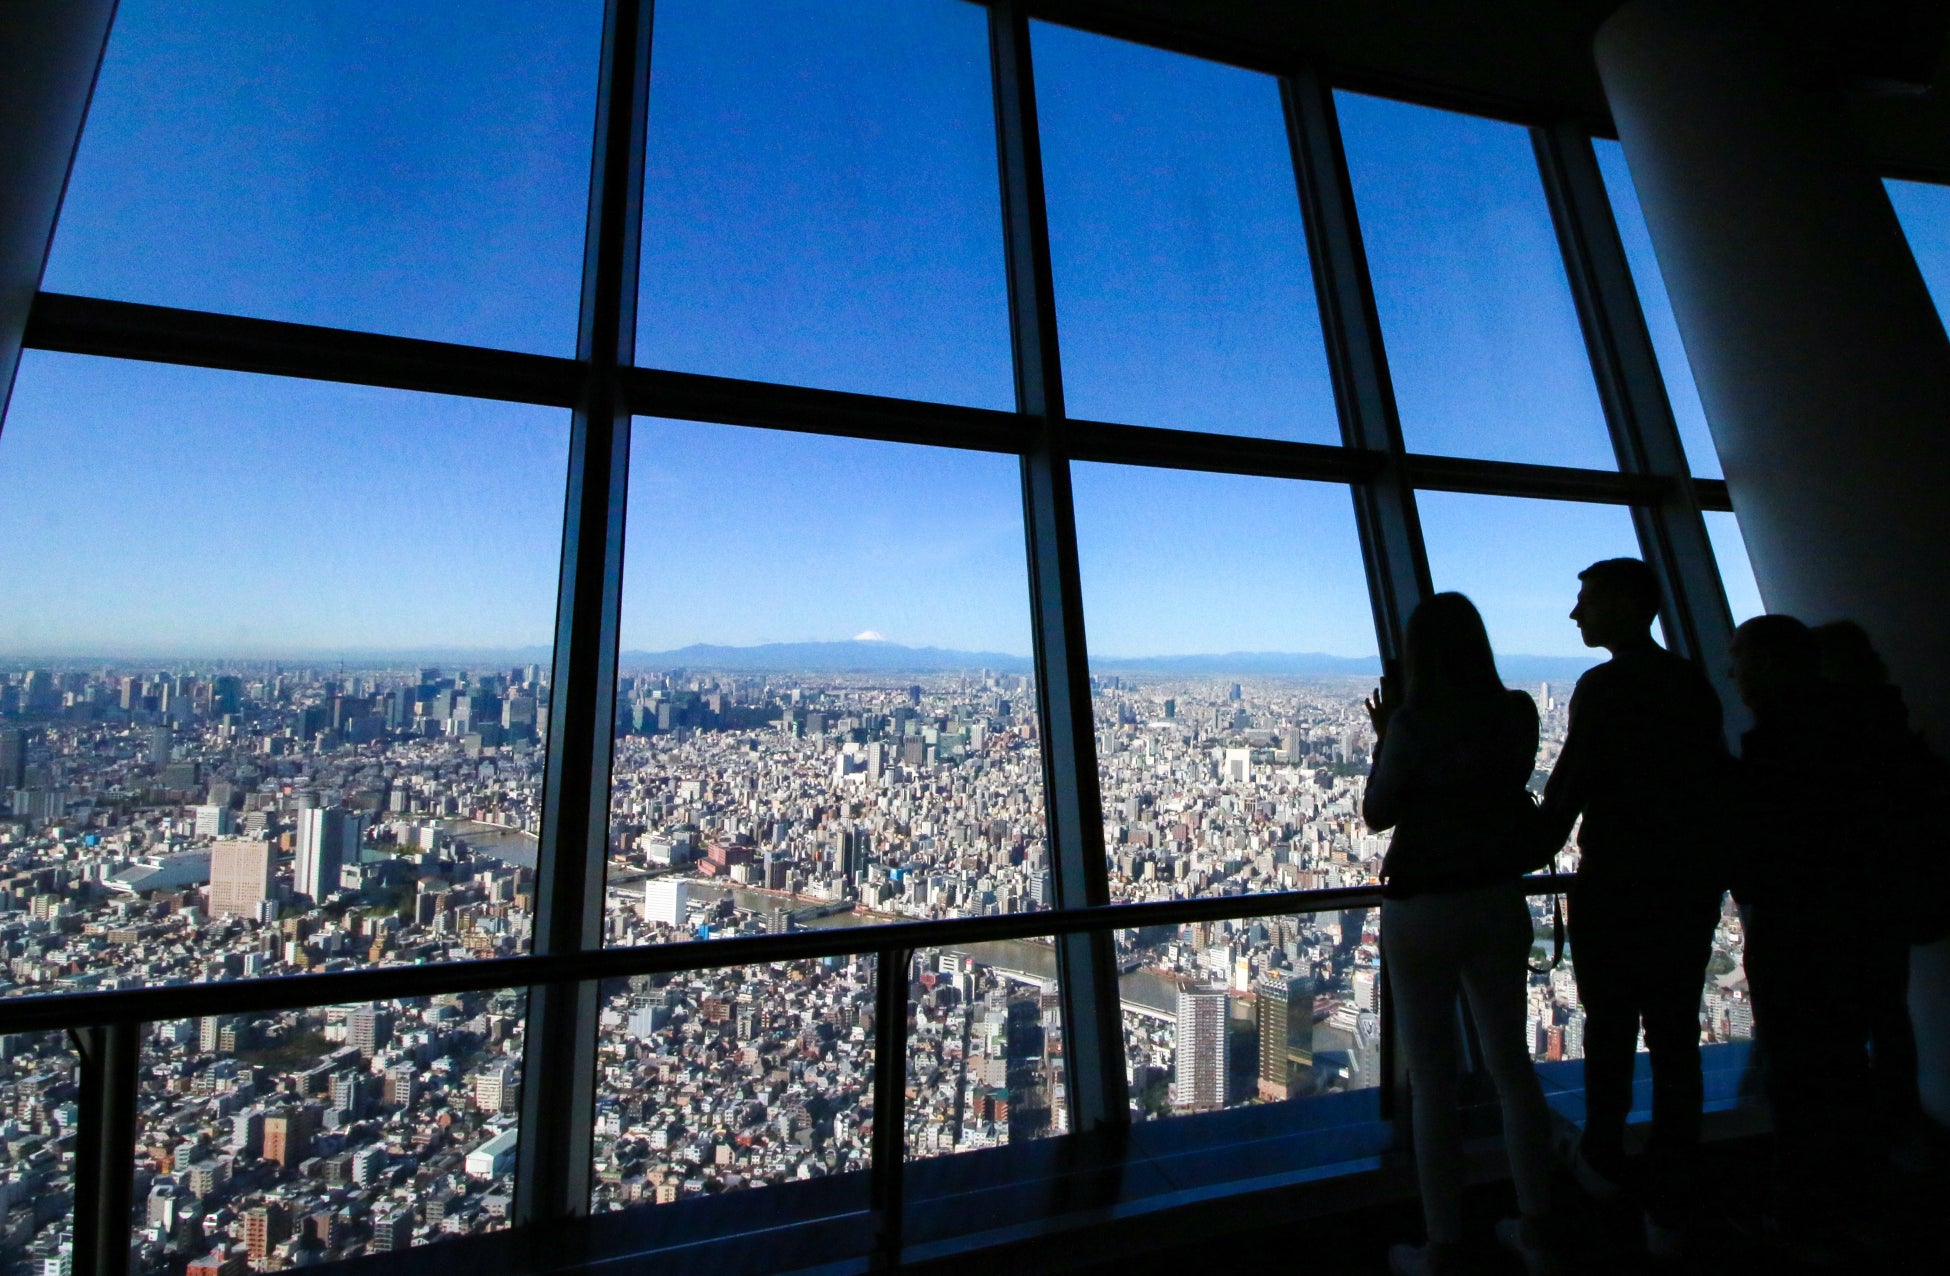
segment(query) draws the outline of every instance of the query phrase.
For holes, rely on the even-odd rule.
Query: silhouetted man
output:
[[[1584,1037],[1587,1122],[1575,1171],[1582,1186],[1600,1200],[1618,1195],[1625,1175],[1624,1130],[1631,1104],[1636,1045],[1641,1022],[1653,1069],[1653,1133],[1649,1150],[1659,1170],[1648,1178],[1647,1239],[1663,1253],[1679,1244],[1677,1213],[1700,1127],[1702,1099],[1699,1006],[1723,889],[1714,836],[1728,765],[1719,699],[1700,669],[1657,645],[1651,634],[1660,596],[1651,568],[1635,558],[1596,562],[1582,573],[1577,605],[1571,612],[1586,645],[1609,649],[1612,659],[1582,675],[1570,704],[1568,737],[1547,786],[1544,807],[1552,831],[1562,838],[1581,815],[1579,875],[1568,899],[1576,978],[1586,1017]]]

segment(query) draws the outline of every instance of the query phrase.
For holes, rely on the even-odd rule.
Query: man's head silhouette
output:
[[[1579,574],[1580,590],[1570,617],[1578,626],[1585,646],[1602,647],[1615,652],[1621,647],[1651,642],[1650,627],[1658,612],[1660,598],[1657,580],[1649,566],[1640,559],[1618,558],[1598,561]]]

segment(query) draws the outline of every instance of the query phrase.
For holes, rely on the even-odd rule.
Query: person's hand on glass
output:
[[[1379,744],[1385,736],[1388,721],[1399,706],[1399,700],[1392,677],[1384,673],[1375,692],[1365,701],[1365,707]]]

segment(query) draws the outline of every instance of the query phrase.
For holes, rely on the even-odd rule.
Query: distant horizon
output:
[[[841,669],[834,664],[800,666],[811,672],[939,672],[944,661],[957,668],[993,667],[1009,671],[1031,667],[1031,654],[902,644],[884,638],[855,638],[745,644],[694,643],[663,650],[626,649],[618,653],[618,665],[773,673],[792,672],[794,665],[776,662],[745,666],[722,662],[767,653],[780,658],[792,653],[836,659],[849,649],[897,657],[867,666]],[[11,666],[32,667],[38,662],[117,667],[173,663],[343,665],[356,669],[443,665],[499,666],[552,663],[552,647],[535,645],[515,647],[414,647],[239,653],[154,650],[116,653],[0,650],[0,660]],[[1092,654],[1090,667],[1115,672],[1120,666],[1181,675],[1276,674],[1282,671],[1266,667],[1280,662],[1327,664],[1347,667],[1323,670],[1319,676],[1378,672],[1381,662],[1377,655],[1297,650],[1236,650],[1232,651]],[[1522,652],[1498,653],[1499,663],[1594,663],[1605,657],[1591,649],[1585,654]],[[902,665],[897,658],[910,653],[927,664]]]

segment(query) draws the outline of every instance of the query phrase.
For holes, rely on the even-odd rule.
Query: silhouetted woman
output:
[[[1836,700],[1837,720],[1833,727],[1851,741],[1856,755],[1875,761],[1865,770],[1862,809],[1875,812],[1893,876],[1905,885],[1890,902],[1892,915],[1855,936],[1862,947],[1858,976],[1868,1042],[1868,1095],[1891,1163],[1918,1173],[1931,1168],[1931,1148],[1919,1092],[1917,1045],[1908,1005],[1911,944],[1934,942],[1945,934],[1945,868],[1942,826],[1946,767],[1911,725],[1904,699],[1863,627],[1846,619],[1813,628],[1812,633],[1820,658],[1820,674]]]
[[[1421,603],[1407,623],[1404,688],[1399,703],[1388,678],[1367,706],[1379,740],[1362,811],[1372,829],[1395,831],[1383,865],[1382,946],[1395,1020],[1412,1085],[1414,1147],[1429,1244],[1391,1248],[1390,1267],[1395,1273],[1445,1273],[1459,1265],[1464,1167],[1457,1092],[1456,993],[1466,994],[1479,1033],[1482,1053],[1501,1100],[1504,1134],[1523,1218],[1502,1223],[1498,1240],[1521,1255],[1532,1274],[1555,1270],[1546,1221],[1549,1208],[1549,1116],[1525,1041],[1527,962],[1532,945],[1532,922],[1520,881],[1524,839],[1535,837],[1534,808],[1526,789],[1538,746],[1538,716],[1530,697],[1503,687],[1480,615],[1466,596],[1443,592]]]

